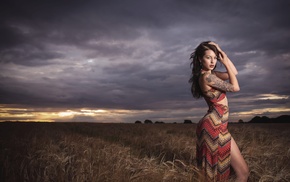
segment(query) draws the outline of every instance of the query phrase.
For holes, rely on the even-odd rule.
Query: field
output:
[[[197,181],[198,170],[195,161],[195,143],[196,139],[195,132],[196,124],[104,124],[82,123],[10,123],[0,123],[0,181],[101,181],[151,181]],[[251,171],[249,181],[290,181],[290,124],[229,124],[229,130],[236,141]],[[234,172],[231,179],[234,180]]]

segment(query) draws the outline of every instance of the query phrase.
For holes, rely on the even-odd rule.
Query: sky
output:
[[[230,111],[229,122],[236,122],[240,119],[247,121],[257,115],[261,116],[276,117],[281,115],[290,114],[290,20],[290,2],[286,0],[266,0],[262,1],[254,0],[240,1],[234,0],[206,1],[188,0],[165,0],[161,1],[151,0],[142,1],[134,0],[99,0],[91,1],[87,0],[29,1],[3,0],[0,4],[0,121],[38,121],[61,122],[119,122],[132,123],[138,120],[143,121],[147,119],[169,123],[182,122],[187,119],[197,122],[204,116],[208,108],[203,99],[194,99],[191,94],[189,80],[191,73],[189,56],[201,42],[210,40],[218,43],[235,65],[239,73],[237,76],[241,91],[234,93],[227,93]],[[224,67],[218,63],[217,70],[224,71]]]

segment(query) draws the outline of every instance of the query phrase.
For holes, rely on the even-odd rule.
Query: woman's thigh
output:
[[[235,171],[238,176],[244,175],[248,173],[248,167],[235,141],[232,137],[231,140],[231,165]]]

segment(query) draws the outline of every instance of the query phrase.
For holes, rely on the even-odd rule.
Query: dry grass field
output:
[[[88,181],[137,181],[151,182],[166,181],[197,181],[198,170],[195,163],[195,143],[196,139],[195,132],[196,124],[104,124],[82,123],[0,123],[0,181],[75,181],[79,182]],[[239,146],[251,172],[249,181],[290,181],[290,124],[230,124],[229,129]]]

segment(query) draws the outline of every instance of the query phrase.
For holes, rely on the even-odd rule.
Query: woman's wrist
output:
[[[230,65],[228,59],[226,60],[224,60],[223,63],[226,68],[226,69],[230,69]]]

